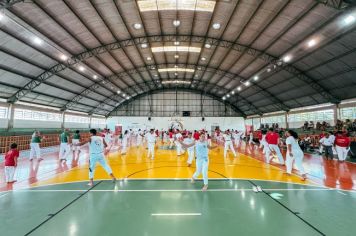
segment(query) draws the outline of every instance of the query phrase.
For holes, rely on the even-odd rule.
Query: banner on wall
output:
[[[122,133],[122,125],[115,125],[115,135],[117,135],[121,133]]]
[[[253,125],[245,125],[245,129],[246,135],[249,135],[252,131],[253,133]]]

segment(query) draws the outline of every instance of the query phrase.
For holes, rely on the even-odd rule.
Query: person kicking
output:
[[[102,137],[98,136],[97,135],[97,130],[95,129],[91,129],[90,132],[90,136],[89,140],[88,140],[75,144],[77,146],[82,146],[86,144],[90,145],[89,146],[89,181],[90,181],[88,185],[93,187],[94,181],[93,183],[95,169],[96,167],[96,163],[99,162],[112,179],[113,182],[117,181],[110,167],[107,163],[105,159],[105,155],[109,152],[106,149],[107,145],[105,141]]]
[[[186,144],[180,141],[178,141],[182,146],[183,147],[187,149],[191,147],[195,146],[196,152],[196,170],[193,176],[192,177],[191,182],[194,183],[197,177],[198,177],[202,172],[204,185],[203,186],[202,191],[206,191],[208,188],[208,162],[209,164],[208,150],[211,149],[209,150],[216,148],[216,146],[214,147],[210,146],[207,141],[204,133],[201,133],[198,141],[195,142],[190,144]]]

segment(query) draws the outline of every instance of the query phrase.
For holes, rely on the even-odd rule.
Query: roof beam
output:
[[[0,0],[0,10],[9,8],[16,4],[21,2],[25,2],[25,0]]]
[[[314,0],[319,3],[338,10],[344,10],[355,5],[356,4],[355,0],[354,3],[348,3],[351,1],[339,0]]]
[[[134,46],[138,44],[153,42],[173,42],[177,40],[181,42],[187,42],[202,43],[206,42],[212,45],[227,48],[241,52],[245,52],[250,55],[258,58],[269,63],[274,64],[280,59],[278,58],[254,48],[250,47],[234,42],[213,38],[197,36],[183,35],[178,36],[176,35],[165,35],[167,36],[157,35],[158,36],[140,37],[119,41],[91,49],[71,57],[65,62],[59,63],[37,76],[35,81],[26,85],[9,99],[14,102],[20,99],[53,75],[62,71],[69,67],[72,67],[81,62],[87,59],[109,51],[121,49],[125,47]],[[285,70],[294,72],[300,74],[304,73],[293,66],[285,64],[281,67]],[[313,81],[315,80],[305,75],[303,75],[303,78],[309,80]],[[318,93],[323,93],[322,88],[319,87]]]

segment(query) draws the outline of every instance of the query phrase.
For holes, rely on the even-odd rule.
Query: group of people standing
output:
[[[301,174],[302,180],[306,180],[306,173],[303,166],[303,160],[304,154],[298,142],[298,134],[292,130],[285,131],[286,157],[285,160],[280,149],[281,142],[279,134],[271,128],[267,131],[261,130],[257,135],[257,140],[255,140],[253,131],[247,136],[244,131],[232,130],[227,130],[223,132],[218,129],[213,132],[212,136],[205,130],[191,132],[187,131],[174,130],[160,131],[152,129],[148,131],[139,129],[137,131],[127,130],[122,134],[114,135],[109,129],[105,129],[103,132],[99,133],[94,129],[90,129],[90,138],[82,138],[79,129],[70,135],[70,129],[65,129],[59,136],[60,145],[59,156],[60,163],[67,161],[69,155],[73,151],[73,159],[75,155],[79,156],[82,146],[87,144],[89,147],[89,185],[93,185],[96,163],[100,163],[113,180],[116,180],[112,170],[106,161],[105,156],[111,149],[115,145],[121,149],[121,154],[125,155],[129,146],[147,147],[147,157],[153,160],[155,156],[155,148],[156,144],[159,139],[170,148],[176,147],[177,156],[181,156],[186,150],[188,155],[187,162],[189,168],[196,159],[196,170],[192,178],[192,183],[201,173],[203,176],[203,190],[205,191],[208,187],[208,167],[209,159],[208,154],[209,150],[218,146],[212,146],[212,137],[217,144],[224,146],[224,152],[223,157],[227,159],[229,151],[236,159],[238,150],[242,141],[246,138],[246,147],[254,146],[261,149],[266,163],[270,163],[273,158],[277,158],[280,165],[286,165],[286,174],[291,175],[294,163]],[[327,133],[320,140],[321,146],[325,151],[326,158],[332,158],[332,148],[335,147],[341,161],[345,161],[350,142],[349,138],[340,131],[335,135]],[[17,164],[17,158],[19,155],[16,144],[11,144],[11,150],[6,154],[5,161],[6,182],[13,182],[14,169]],[[39,131],[35,131],[31,138],[30,162],[36,157],[38,161],[42,161],[40,145],[41,141],[46,138]]]

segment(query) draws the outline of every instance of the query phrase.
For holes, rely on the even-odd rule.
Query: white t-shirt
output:
[[[296,152],[302,152],[302,151],[298,143],[295,139],[294,137],[290,136],[286,139],[286,144],[289,145],[289,144],[291,145],[291,149],[293,153]]]
[[[231,135],[229,134],[223,134],[223,135],[225,142],[230,142],[231,140]]]
[[[98,136],[92,136],[89,144],[89,148],[90,154],[99,154],[103,153],[104,149],[104,147],[103,138]]]
[[[181,133],[177,133],[176,135],[175,133],[175,136],[177,140],[181,140],[183,136],[182,135]]]
[[[328,138],[324,137],[322,139],[321,138],[319,142],[323,145],[328,146],[332,146],[334,144],[335,138],[336,137],[332,137],[331,134]]]
[[[150,144],[154,144],[156,140],[156,136],[153,132],[153,134],[149,133],[148,132],[145,136],[148,143]]]
[[[183,141],[184,144],[188,145],[194,143],[195,140],[192,138],[185,138]],[[192,151],[193,149],[194,151],[194,146],[190,147],[186,150]]]

